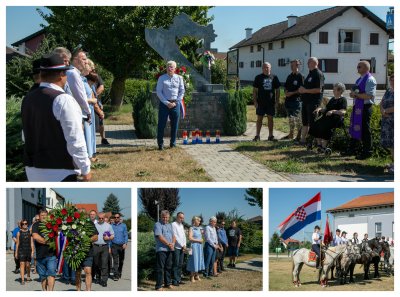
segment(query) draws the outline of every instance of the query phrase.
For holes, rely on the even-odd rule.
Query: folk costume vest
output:
[[[24,152],[24,165],[30,167],[49,169],[75,169],[72,157],[67,150],[67,145],[60,122],[56,119],[53,113],[53,103],[56,97],[65,93],[50,88],[40,87],[35,90],[27,94],[23,100],[21,108],[22,120],[25,141]]]
[[[355,98],[355,100],[350,120],[350,126],[349,130],[350,136],[354,139],[361,140],[362,138],[362,117],[364,106],[364,101],[363,99]],[[359,94],[364,94],[365,92],[366,83],[367,81],[372,75],[368,72],[364,77],[360,77],[356,82],[357,89],[359,90]]]

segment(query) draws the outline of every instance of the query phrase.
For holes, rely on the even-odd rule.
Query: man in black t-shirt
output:
[[[274,141],[273,130],[273,117],[275,114],[275,107],[277,102],[279,102],[280,92],[280,84],[279,80],[276,75],[271,74],[271,64],[267,62],[263,62],[262,69],[263,73],[256,76],[253,83],[253,99],[256,110],[257,119],[256,128],[256,135],[252,141],[260,141],[260,133],[262,125],[263,116],[267,115],[269,135],[268,140],[270,141]]]
[[[54,289],[56,272],[57,260],[55,255],[55,251],[49,247],[44,237],[44,234],[40,230],[40,223],[44,221],[48,213],[47,210],[41,210],[39,213],[39,221],[35,222],[32,227],[32,237],[34,241],[35,245],[37,265],[37,271],[39,275],[43,292],[44,291],[53,291]]]
[[[320,105],[322,100],[324,87],[324,76],[322,72],[318,69],[318,59],[314,57],[310,57],[308,61],[309,74],[304,81],[304,87],[299,87],[299,93],[302,94],[302,121],[303,125],[302,130],[300,144],[306,144],[306,139],[310,125],[314,122],[316,115],[315,111]]]
[[[291,72],[288,76],[285,83],[285,106],[289,120],[290,133],[284,138],[291,140],[295,137],[296,132],[296,140],[299,141],[301,133],[302,125],[300,116],[301,112],[301,98],[300,94],[298,90],[304,83],[304,79],[303,75],[299,71],[300,60],[296,59],[290,62]]]
[[[231,227],[227,230],[228,246],[228,250],[227,254],[230,258],[230,262],[228,265],[228,267],[234,268],[236,263],[236,258],[238,257],[239,253],[239,249],[241,244],[242,238],[242,234],[241,230],[237,227],[236,226],[236,221],[232,221],[231,223]]]

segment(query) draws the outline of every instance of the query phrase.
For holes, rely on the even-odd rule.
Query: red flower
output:
[[[182,66],[181,69],[185,74],[187,70],[185,66]]]
[[[52,220],[53,220],[55,216],[52,214],[50,216],[51,221]]]
[[[46,222],[46,228],[48,229],[52,229],[52,225],[49,221],[47,224]]]
[[[66,209],[65,208],[61,210],[61,214],[65,216],[66,214],[67,216],[67,212],[68,213]]]
[[[164,67],[162,66],[160,66],[159,69],[160,71],[164,71]]]
[[[75,212],[74,214],[74,218],[77,219],[79,219],[81,215],[80,214],[79,212]]]
[[[52,232],[48,234],[49,239],[50,238],[54,238],[55,234],[56,233]]]
[[[71,223],[73,220],[73,218],[69,216],[68,216],[66,220],[67,223]]]
[[[52,227],[53,231],[57,232],[58,231],[58,227],[59,226],[55,225]]]
[[[176,74],[179,74],[179,68],[176,68],[175,71]]]
[[[57,218],[56,221],[57,226],[58,225],[62,224],[62,219],[61,218]]]

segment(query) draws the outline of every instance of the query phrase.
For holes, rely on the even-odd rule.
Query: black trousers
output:
[[[108,262],[109,260],[108,245],[99,246],[94,244],[93,247],[94,261],[94,265],[99,269],[101,277],[101,280],[107,282],[108,278]]]
[[[112,247],[113,266],[113,270],[114,276],[116,276],[121,277],[123,266],[125,255],[125,251],[122,247],[122,245],[114,244],[113,243],[111,249]]]
[[[171,277],[172,263],[173,253],[174,252],[170,251],[165,252],[161,251],[160,252],[156,252],[156,270],[155,268],[156,276],[156,283],[155,288],[158,289],[162,287],[163,285],[167,286],[171,285]]]
[[[224,268],[224,259],[226,254],[227,248],[226,246],[222,244],[223,250],[221,253],[218,263],[218,272],[223,270]]]
[[[71,174],[73,175],[70,175],[64,178],[61,182],[77,182],[77,175],[75,174]]]

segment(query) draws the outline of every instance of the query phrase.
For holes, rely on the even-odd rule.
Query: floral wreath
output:
[[[211,69],[211,65],[214,65],[215,63],[215,58],[213,54],[209,51],[205,51],[202,55],[200,59],[200,60],[204,66],[208,67],[209,71]]]
[[[88,254],[91,247],[91,238],[95,233],[95,228],[93,224],[91,224],[88,215],[84,212],[80,212],[72,203],[68,203],[63,206],[58,206],[50,211],[48,215],[44,221],[40,223],[39,228],[50,248],[56,251],[56,255],[58,260],[58,271],[60,274],[65,260],[68,264],[72,269],[77,270]]]

